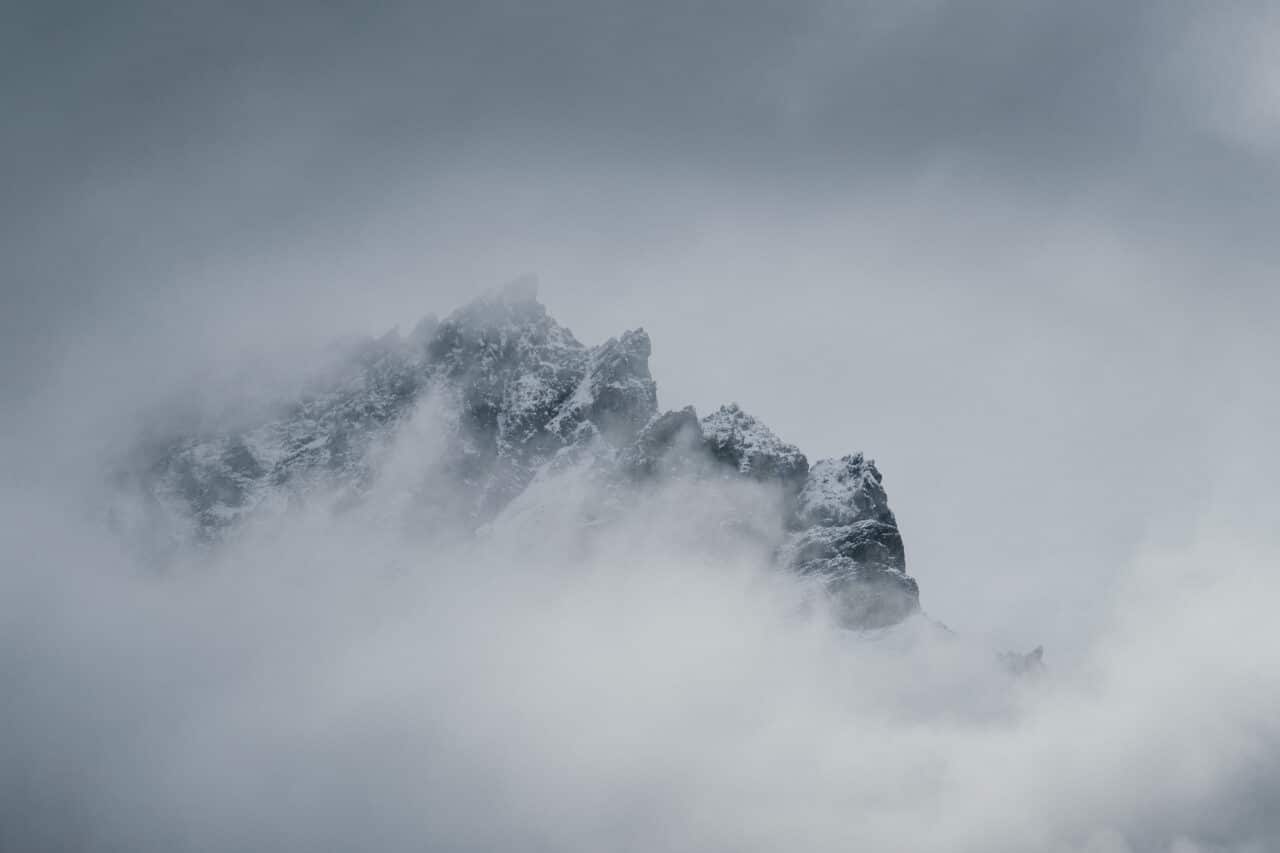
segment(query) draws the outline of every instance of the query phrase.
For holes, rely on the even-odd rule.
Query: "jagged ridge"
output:
[[[495,517],[537,477],[586,457],[613,479],[629,482],[685,477],[739,477],[778,485],[785,497],[787,538],[778,549],[778,562],[789,569],[819,579],[834,597],[844,623],[854,627],[878,627],[898,622],[919,608],[917,583],[907,575],[902,540],[874,463],[859,454],[814,463],[734,403],[699,419],[692,407],[661,413],[648,363],[652,343],[642,328],[587,348],[548,314],[530,280],[522,280],[461,308],[443,321],[428,316],[405,339],[394,333],[357,348],[342,379],[289,404],[278,418],[248,428],[176,438],[153,455],[138,479],[152,504],[188,520],[194,537],[211,541],[261,507],[293,500],[313,484],[340,485],[357,501],[370,476],[370,455],[411,413],[424,393],[437,393],[457,416],[443,464],[457,486],[441,510],[476,527]]]

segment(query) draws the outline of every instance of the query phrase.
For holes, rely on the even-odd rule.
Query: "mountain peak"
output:
[[[701,426],[714,455],[730,464],[741,474],[758,479],[802,480],[808,472],[808,461],[795,445],[784,442],[765,425],[746,412],[735,402],[724,406],[702,419]]]
[[[918,589],[906,572],[903,545],[876,466],[860,454],[810,464],[803,453],[733,402],[700,419],[691,407],[659,415],[656,384],[648,367],[653,343],[645,329],[634,329],[593,347],[584,346],[537,301],[537,280],[527,275],[456,310],[441,322],[428,316],[401,346],[398,335],[377,347],[377,358],[356,356],[331,386],[278,407],[286,416],[211,436],[176,435],[134,478],[158,517],[184,519],[188,534],[212,542],[247,518],[301,501],[318,486],[347,492],[343,505],[357,505],[379,474],[376,451],[410,420],[420,401],[430,396],[452,413],[443,455],[430,471],[451,484],[445,495],[435,495],[428,516],[477,527],[497,518],[535,483],[549,483],[567,466],[587,464],[615,495],[651,482],[737,478],[778,491],[783,514],[772,530],[786,530],[785,539],[774,542],[778,565],[814,580],[831,595],[845,624],[861,628],[892,624],[918,610]]]
[[[553,334],[571,340],[572,335],[552,319],[537,298],[538,282],[534,276],[523,276],[503,286],[486,292],[454,311],[441,323],[442,327],[450,326],[475,333],[507,331],[512,334],[521,329],[530,329],[536,333]]]

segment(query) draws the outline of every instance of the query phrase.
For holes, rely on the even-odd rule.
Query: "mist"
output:
[[[1279,400],[1275,229],[1280,180],[1273,11],[1264,4],[977,2],[565,3],[280,4],[252,13],[231,3],[17,4],[0,40],[0,102],[10,117],[0,206],[0,680],[0,850],[846,850],[1239,853],[1280,849],[1280,644],[1275,627]],[[479,531],[453,521],[424,525],[415,500],[448,505],[454,485],[437,471],[447,415],[429,396],[376,452],[369,495],[353,510],[333,491],[258,517],[215,546],[165,538],[132,511],[112,474],[145,437],[253,417],[334,370],[343,342],[401,331],[529,272],[549,310],[588,344],[643,325],[663,409],[739,402],[814,459],[864,450],[883,470],[924,612],[889,631],[847,631],[807,580],[778,571],[745,526],[772,537],[778,494],[756,483],[676,482],[615,502],[587,477],[544,482]],[[1043,645],[1045,670],[1016,678],[999,657]]]
[[[3,819],[5,849],[640,849],[1185,850],[1267,850],[1276,843],[1278,661],[1270,638],[1274,543],[1225,524],[1207,526],[1177,552],[1146,552],[1119,571],[1110,615],[1077,666],[1019,679],[1000,667],[991,648],[917,617],[893,631],[868,635],[840,628],[800,579],[780,573],[726,521],[768,515],[769,490],[738,483],[686,483],[642,495],[610,526],[584,530],[579,512],[601,500],[588,481],[550,481],[554,501],[535,493],[480,537],[443,544],[404,524],[404,462],[437,453],[429,403],[387,450],[378,486],[360,510],[334,516],[319,498],[210,552],[192,553],[159,576],[67,496],[73,488],[7,487],[3,643],[6,680]]]

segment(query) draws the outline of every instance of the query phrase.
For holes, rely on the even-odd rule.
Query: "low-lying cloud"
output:
[[[0,846],[7,850],[655,850],[1170,851],[1265,851],[1280,843],[1280,825],[1271,806],[1280,792],[1280,653],[1267,632],[1277,585],[1270,544],[1209,525],[1184,550],[1145,554],[1126,569],[1110,619],[1079,666],[1016,679],[999,665],[994,651],[921,618],[879,634],[838,629],[811,588],[769,567],[766,553],[736,533],[743,521],[769,517],[767,488],[716,482],[675,484],[637,499],[606,523],[582,526],[582,509],[599,503],[590,481],[572,476],[542,484],[478,538],[430,539],[406,523],[407,495],[448,484],[406,480],[405,470],[435,452],[430,411],[402,430],[365,505],[336,515],[316,500],[209,551],[186,551],[159,573],[84,509],[87,481],[13,483],[4,490],[7,570],[0,577],[0,665],[6,686],[0,741]]]

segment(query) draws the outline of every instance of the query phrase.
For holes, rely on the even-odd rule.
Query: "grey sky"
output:
[[[1101,618],[1109,577],[1146,541],[1177,536],[1196,522],[1233,452],[1272,464],[1271,446],[1224,447],[1223,438],[1273,414],[1274,225],[1280,213],[1280,21],[1266,3],[1004,1],[573,3],[31,3],[8,10],[3,31],[4,184],[3,378],[10,412],[34,413],[51,385],[126,407],[209,360],[413,321],[529,270],[541,276],[544,303],[586,341],[644,324],[655,337],[654,370],[664,406],[737,400],[815,457],[861,448],[881,461],[928,610],[945,621],[1014,645],[1070,646],[1080,622]]]

